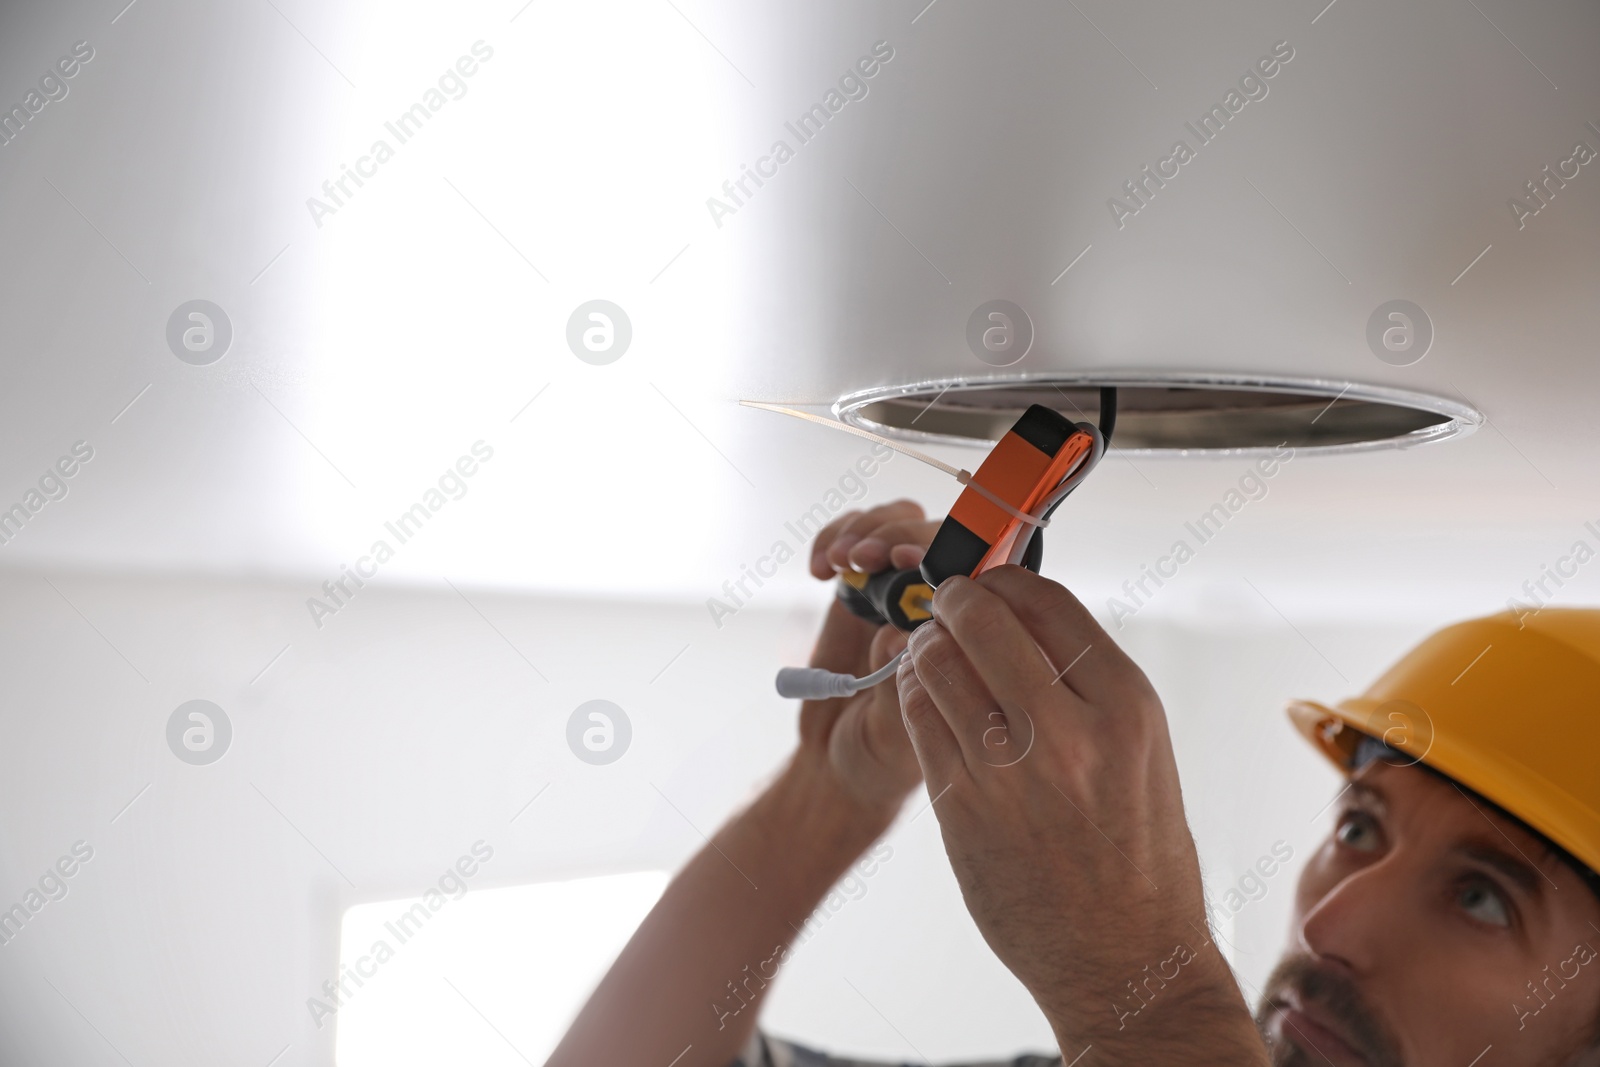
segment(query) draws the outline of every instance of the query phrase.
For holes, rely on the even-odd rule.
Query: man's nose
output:
[[[1357,974],[1372,970],[1380,953],[1402,949],[1417,929],[1412,912],[1416,901],[1404,890],[1408,880],[1401,857],[1391,853],[1344,876],[1308,909],[1295,932],[1302,950],[1318,958],[1341,961]]]

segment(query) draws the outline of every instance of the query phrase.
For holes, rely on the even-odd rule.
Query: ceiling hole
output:
[[[1136,453],[1233,453],[1272,450],[1282,445],[1317,451],[1407,447],[1469,433],[1482,423],[1483,415],[1467,404],[1428,395],[1351,383],[1215,377],[1084,375],[1009,379],[947,380],[852,393],[836,403],[833,410],[844,422],[894,438],[936,443],[987,445],[996,442],[1030,404],[1042,404],[1074,420],[1098,422],[1100,387],[1118,387],[1118,414],[1113,447]]]

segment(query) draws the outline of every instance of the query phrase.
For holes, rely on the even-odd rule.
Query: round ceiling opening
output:
[[[1041,404],[1077,421],[1099,422],[1100,388],[1114,385],[1118,390],[1114,446],[1120,450],[1151,453],[1229,453],[1273,449],[1285,444],[1298,450],[1336,451],[1409,446],[1469,433],[1482,423],[1483,415],[1469,405],[1437,397],[1386,388],[1335,382],[1213,377],[1084,375],[971,380],[955,379],[864,391],[846,396],[834,405],[835,414],[847,423],[895,438],[937,443],[984,445],[995,443],[1030,404]]]

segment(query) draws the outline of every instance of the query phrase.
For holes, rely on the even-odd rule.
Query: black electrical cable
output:
[[[1098,426],[1106,448],[1110,447],[1117,416],[1118,388],[1113,386],[1104,386],[1099,389],[1100,398],[1099,405]]]

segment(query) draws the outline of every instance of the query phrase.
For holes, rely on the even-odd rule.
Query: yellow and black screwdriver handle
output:
[[[855,616],[880,625],[887,624],[908,633],[930,618],[933,589],[917,568],[902,570],[884,570],[870,575],[853,571],[844,572],[836,582],[836,595]]]

